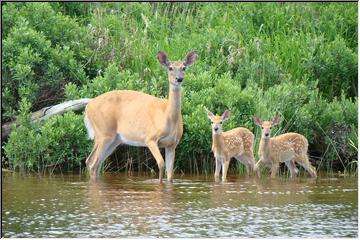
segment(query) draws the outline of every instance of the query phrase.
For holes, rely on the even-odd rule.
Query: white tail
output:
[[[217,116],[206,109],[208,117],[211,121],[212,129],[212,137],[213,141],[212,148],[216,161],[216,165],[214,177],[217,179],[219,178],[220,170],[222,167],[222,180],[226,181],[227,172],[230,161],[233,157],[242,163],[246,168],[248,174],[252,173],[255,165],[255,161],[253,153],[254,137],[253,133],[247,129],[239,127],[226,132],[222,132],[222,125],[230,116],[229,111],[225,111],[221,116]]]
[[[258,169],[260,162],[271,168],[271,177],[274,178],[278,171],[280,163],[284,162],[290,170],[290,176],[293,177],[297,174],[298,170],[296,167],[295,162],[297,163],[306,169],[312,177],[317,177],[316,170],[311,164],[308,158],[307,152],[308,150],[308,142],[306,138],[302,135],[297,133],[288,133],[280,135],[276,137],[271,137],[271,128],[279,122],[279,117],[275,116],[270,123],[270,121],[262,121],[259,117],[254,117],[254,123],[262,128],[262,133],[259,150],[259,155],[260,159],[256,164],[255,169]]]
[[[93,149],[86,161],[87,166],[91,177],[98,176],[102,162],[112,153],[119,144],[126,144],[136,146],[147,146],[150,150],[157,162],[159,169],[159,180],[162,181],[164,169],[164,160],[160,152],[159,148],[165,148],[167,178],[170,182],[173,177],[173,170],[175,153],[175,149],[182,135],[183,131],[181,109],[181,96],[180,92],[184,77],[186,67],[194,63],[197,56],[194,52],[190,52],[186,57],[184,61],[178,61],[170,62],[164,52],[158,52],[158,62],[168,69],[169,89],[169,99],[161,99],[141,92],[126,90],[116,90],[105,93],[93,99],[86,107],[84,120],[88,130],[90,138],[94,137],[95,141]]]
[[[85,126],[87,130],[88,136],[89,139],[93,140],[95,136],[94,135],[94,131],[91,126],[91,124],[87,116],[86,112],[85,111],[84,122]]]

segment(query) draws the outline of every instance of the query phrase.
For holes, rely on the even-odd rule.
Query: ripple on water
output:
[[[3,204],[3,230],[5,237],[147,237],[199,237],[299,237],[357,237],[357,184],[355,180],[330,179],[308,182],[262,181],[251,179],[222,183],[189,179],[175,179],[173,184],[158,184],[158,179],[137,178],[133,180],[114,177],[104,179],[94,186],[83,180],[67,182],[57,179],[45,185],[40,181],[17,178],[5,182]]]

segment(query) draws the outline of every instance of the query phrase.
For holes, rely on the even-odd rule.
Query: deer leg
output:
[[[117,139],[117,136],[113,137],[110,142],[105,144],[104,143],[104,147],[102,151],[99,155],[99,160],[98,158],[97,165],[95,166],[96,174],[97,175],[99,175],[101,167],[103,163],[113,152],[120,143],[120,140]]]
[[[236,156],[235,155],[235,159],[236,159],[244,165],[246,169],[246,176],[250,175],[249,174],[250,169],[252,170],[251,166],[248,165],[250,165],[248,161],[248,157],[244,154]]]
[[[239,160],[245,165],[249,176],[250,173],[251,174],[253,174],[255,170],[255,160],[252,153],[250,152],[246,152],[240,156],[241,160],[237,158]],[[260,177],[258,168],[256,170],[258,177]]]
[[[224,158],[222,164],[222,181],[225,182],[226,180],[228,168],[229,167],[230,159],[226,158]]]
[[[90,166],[95,153],[97,149],[97,143],[94,143],[94,144],[93,148],[91,152],[86,160],[86,165],[89,169],[89,165]]]
[[[218,157],[217,159],[216,157],[215,162],[216,160],[215,165],[215,172],[214,176],[215,180],[218,180],[219,178],[221,167],[221,161]]]
[[[297,169],[293,160],[288,160],[290,161],[285,161],[285,163],[287,167],[290,171],[290,176],[291,178],[295,177],[297,173]]]
[[[299,171],[297,167],[296,166],[294,158],[291,162],[291,164],[293,168],[296,175],[297,175]]]
[[[176,146],[172,147],[169,147],[165,149],[165,161],[167,176],[167,180],[170,182],[172,182],[173,178],[173,171],[175,156],[175,150]]]
[[[306,169],[311,176],[311,177],[316,178],[317,176],[316,170],[315,167],[312,166],[309,160],[307,155],[302,155],[304,156],[298,156],[295,161],[300,164],[300,165]]]
[[[99,175],[101,166],[104,160],[114,151],[118,144],[117,140],[115,135],[115,137],[106,137],[101,139],[97,141],[97,145],[96,152],[94,155],[93,159],[89,162],[89,170],[91,178],[97,177]]]
[[[164,160],[161,154],[158,146],[156,142],[152,141],[151,141],[147,143],[147,145],[152,154],[157,162],[159,170],[159,182],[162,183],[162,181],[164,170]]]
[[[253,153],[249,153],[249,161],[252,171],[252,172],[256,172],[257,177],[261,178],[260,177],[260,171],[257,167],[256,169],[255,163],[256,165],[255,159]]]
[[[249,166],[249,164],[245,159],[243,162],[246,169],[246,176],[249,176],[250,175],[250,171],[252,171],[251,166]]]
[[[279,163],[274,163],[273,161],[271,169],[271,178],[275,178],[277,173],[278,173],[279,165]]]
[[[250,154],[247,154],[245,155],[247,159],[249,166],[251,175],[252,174],[254,173],[255,164],[255,160],[252,154],[248,153]]]
[[[90,177],[92,179],[96,178],[98,176],[96,170],[99,159],[99,154],[101,153],[103,146],[102,140],[95,139],[96,143],[95,142],[94,148],[87,160],[87,166]]]
[[[260,172],[259,167],[262,162],[263,162],[262,158],[260,158],[259,161],[256,162],[254,169],[255,172],[257,172],[257,175],[260,179]],[[254,161],[255,163],[255,158]]]

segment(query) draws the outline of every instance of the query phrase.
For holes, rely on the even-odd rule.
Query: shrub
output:
[[[86,46],[87,42],[85,34],[86,30],[78,25],[73,19],[63,16],[59,13],[54,12],[48,4],[44,3],[22,3],[20,4],[8,3],[4,5],[4,21],[8,23],[5,27],[4,31],[2,67],[3,72],[2,79],[2,84],[4,91],[3,99],[4,103],[3,107],[5,120],[14,120],[16,111],[19,109],[18,102],[25,96],[32,104],[33,111],[60,101],[63,93],[62,89],[67,82],[72,82],[76,84],[85,84],[88,78],[81,63],[87,61],[87,57],[90,53],[90,48]]]
[[[319,87],[327,98],[331,100],[335,97],[341,95],[341,91],[345,91],[347,96],[353,97],[357,95],[357,78],[358,74],[357,69],[357,56],[355,52],[347,46],[345,40],[340,37],[336,37],[335,40],[327,44],[321,44],[316,50],[312,59],[310,60],[309,65],[312,77],[319,80]]]
[[[48,120],[41,124],[29,125],[29,117],[26,125],[24,120],[21,121],[21,126],[11,132],[7,143],[4,148],[10,167],[16,169],[34,171],[41,173],[46,170],[53,171],[56,169],[71,171],[74,169],[84,167],[84,162],[92,147],[92,143],[87,138],[82,115],[77,115],[72,112],[68,112],[62,116],[56,116]],[[24,111],[24,107],[20,110]]]
[[[231,111],[231,118],[224,126],[224,131],[239,126],[245,126],[255,133],[258,145],[260,129],[253,124],[252,116],[257,115],[267,120],[277,113],[283,118],[274,133],[279,134],[291,131],[299,132],[307,137],[310,143],[310,155],[318,157],[316,163],[322,168],[347,168],[356,166],[357,140],[357,58],[356,17],[357,5],[350,3],[308,3],[300,5],[264,3],[259,4],[237,3],[215,4],[192,3],[93,3],[89,4],[77,3],[4,3],[3,10],[3,105],[2,110],[5,121],[16,119],[22,123],[20,128],[14,130],[5,147],[7,156],[12,167],[28,169],[42,168],[49,165],[62,167],[79,166],[90,151],[72,149],[70,143],[89,146],[91,141],[86,142],[81,116],[69,113],[34,126],[29,124],[29,112],[63,101],[86,97],[90,99],[113,89],[131,89],[166,99],[168,92],[168,83],[165,69],[157,63],[156,55],[159,50],[167,52],[171,60],[182,60],[191,49],[198,53],[198,61],[187,70],[182,95],[182,107],[184,134],[176,153],[176,169],[210,173],[213,167],[213,156],[211,152],[211,130],[203,106],[220,115],[226,109]],[[135,159],[142,160],[145,153],[128,147],[119,155],[136,154]],[[31,147],[28,142],[35,143]]]

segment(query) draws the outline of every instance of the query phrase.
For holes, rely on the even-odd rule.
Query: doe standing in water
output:
[[[271,178],[275,177],[278,171],[280,163],[284,162],[290,170],[290,176],[293,177],[297,174],[298,170],[295,165],[295,162],[304,167],[309,173],[313,177],[317,176],[315,168],[311,164],[308,158],[307,152],[308,150],[308,142],[306,138],[302,135],[297,133],[286,133],[275,137],[271,137],[271,128],[279,123],[279,117],[275,116],[271,121],[262,121],[259,117],[254,117],[254,123],[262,128],[262,132],[260,144],[259,149],[259,155],[260,159],[256,164],[255,169],[258,170],[259,164],[262,163],[271,168]]]
[[[213,139],[212,148],[216,161],[216,165],[214,177],[217,181],[219,178],[220,170],[222,167],[222,180],[226,182],[226,179],[228,168],[231,158],[235,158],[243,164],[244,164],[248,174],[253,172],[255,164],[255,161],[253,153],[254,136],[252,132],[245,128],[239,127],[240,128],[235,128],[226,132],[222,132],[222,125],[225,121],[229,119],[230,115],[230,111],[225,111],[221,116],[217,116],[213,114],[213,113],[206,109],[207,115],[211,121],[212,129],[212,141]]]
[[[165,148],[165,162],[167,174],[167,180],[172,182],[175,153],[175,149],[181,138],[183,133],[182,117],[181,112],[181,88],[184,78],[186,67],[194,63],[197,56],[195,52],[188,53],[184,61],[178,61],[170,62],[165,53],[159,52],[157,57],[160,64],[167,68],[169,85],[169,95],[168,99],[161,99],[138,91],[122,90],[116,90],[105,93],[91,100],[86,107],[84,120],[90,138],[95,140],[94,146],[86,161],[86,163],[91,178],[98,176],[101,165],[106,158],[114,151],[119,144],[125,144],[135,146],[147,146],[156,160],[159,168],[159,181],[162,182],[164,170],[164,160],[160,152],[159,148]]]

